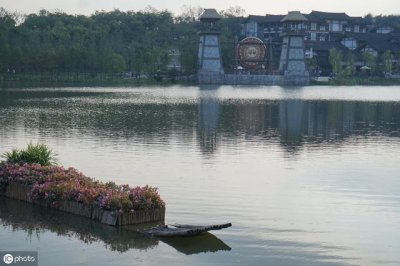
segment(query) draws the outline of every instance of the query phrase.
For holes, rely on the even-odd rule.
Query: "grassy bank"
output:
[[[49,85],[57,87],[74,86],[131,86],[154,85],[187,84],[190,85],[194,84],[194,76],[179,76],[157,75],[150,75],[134,76],[118,73],[91,73],[69,72],[44,72],[42,73],[26,73],[4,74],[0,74],[0,87],[30,87],[45,86]]]
[[[400,79],[393,78],[375,77],[348,77],[344,78],[336,78],[331,80],[327,82],[320,82],[312,80],[310,83],[312,85],[321,85],[342,86],[355,86],[359,85],[368,86],[383,86],[400,85]]]

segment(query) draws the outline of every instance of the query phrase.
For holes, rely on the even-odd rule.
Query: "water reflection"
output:
[[[221,99],[216,89],[199,90],[196,101],[178,99],[175,104],[159,102],[153,103],[151,97],[143,93],[79,92],[73,91],[29,91],[25,92],[11,91],[0,91],[0,110],[2,114],[0,121],[6,127],[0,134],[13,134],[15,130],[23,128],[27,132],[38,130],[39,135],[63,134],[65,138],[89,135],[123,139],[138,138],[146,143],[163,142],[179,137],[180,142],[191,142],[194,138],[203,152],[209,154],[216,151],[221,142],[244,139],[251,139],[261,142],[277,141],[286,149],[297,149],[305,145],[324,142],[335,142],[339,144],[351,136],[377,136],[400,137],[400,104],[392,102],[319,101],[287,100],[253,100]]]
[[[5,91],[0,90],[0,153],[16,146],[21,147],[31,140],[47,141],[60,155],[60,161],[65,165],[75,166],[87,174],[104,180],[137,185],[151,184],[160,188],[160,193],[168,204],[167,223],[196,223],[200,219],[212,223],[224,218],[238,226],[220,233],[233,249],[229,252],[209,253],[215,250],[230,250],[228,246],[217,239],[206,238],[200,249],[192,248],[197,242],[158,239],[158,245],[135,234],[116,250],[131,250],[120,255],[93,244],[89,246],[96,255],[107,257],[117,255],[116,265],[124,258],[131,263],[133,254],[149,265],[157,265],[174,258],[169,264],[197,265],[207,263],[215,265],[235,264],[262,265],[398,265],[399,205],[398,152],[400,140],[400,90],[396,88],[305,88],[290,91],[280,88],[234,88],[202,89],[190,87],[186,88],[150,88],[80,89]],[[12,240],[13,236],[22,235],[3,227],[2,231],[14,246],[21,245],[25,239]],[[110,247],[112,240],[100,233],[90,233],[90,237]],[[26,221],[1,219],[16,227]],[[63,229],[76,235],[77,239],[84,238],[70,227]],[[64,237],[51,239],[50,244],[63,243]],[[199,256],[183,256],[200,252],[210,252]],[[46,243],[33,241],[37,247],[43,248]],[[98,265],[109,265],[107,261],[99,260]],[[126,247],[133,240],[142,243]],[[380,102],[382,90],[386,96]],[[148,252],[133,252],[142,248]],[[347,91],[351,91],[351,97],[344,95]],[[6,217],[2,208],[0,217]],[[58,232],[46,228],[42,231]]]
[[[82,217],[37,206],[20,201],[0,197],[0,224],[4,227],[11,227],[13,231],[18,230],[24,230],[29,238],[36,237],[39,241],[41,233],[48,231],[53,232],[59,235],[71,237],[78,239],[87,244],[97,242],[104,243],[104,246],[112,251],[125,252],[131,249],[147,250],[158,245],[158,239],[144,237],[133,231],[128,230],[124,230],[94,222]]]
[[[198,131],[200,146],[203,152],[207,154],[213,153],[217,147],[217,131],[219,122],[220,110],[220,104],[217,95],[216,88],[211,87],[207,87],[200,91],[198,109]]]
[[[186,255],[191,255],[201,253],[224,251],[229,251],[232,249],[228,245],[214,235],[210,233],[206,233],[193,237],[180,237],[160,238],[161,241],[173,247],[178,251]]]
[[[106,248],[112,251],[123,253],[131,249],[146,250],[156,247],[159,243],[159,239],[155,238],[146,237],[137,232],[137,230],[156,226],[159,224],[147,224],[139,226],[127,226],[123,228],[117,228],[94,222],[82,217],[37,206],[20,201],[9,199],[4,197],[0,197],[0,226],[7,227],[11,227],[13,231],[22,230],[26,232],[28,238],[36,237],[39,241],[42,233],[49,231],[58,235],[72,237],[78,239],[87,244],[91,244],[96,242],[103,243]],[[187,255],[210,252],[227,251],[232,249],[221,240],[209,233],[194,237],[186,238],[182,237],[168,238],[161,238],[160,240],[182,253]]]

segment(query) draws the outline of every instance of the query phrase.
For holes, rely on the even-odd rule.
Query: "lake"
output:
[[[42,88],[0,89],[0,153],[16,147],[23,148],[28,142],[45,142],[56,152],[62,165],[75,167],[87,175],[100,180],[133,185],[149,185],[157,187],[166,204],[166,223],[199,224],[232,223],[233,227],[195,238],[183,239],[154,239],[142,237],[134,232],[93,223],[83,218],[11,200],[0,199],[0,250],[39,251],[39,265],[320,265],[400,265],[400,87],[323,87],[315,86],[299,88],[265,87],[196,87],[170,86],[172,87]]]

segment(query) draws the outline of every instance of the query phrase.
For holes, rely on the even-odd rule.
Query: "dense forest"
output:
[[[19,72],[33,72],[56,71],[60,72],[71,71],[117,73],[127,71],[138,73],[153,73],[157,71],[165,71],[170,59],[170,50],[177,47],[181,53],[181,61],[184,72],[191,73],[195,72],[198,37],[197,33],[200,28],[200,23],[193,18],[199,14],[193,14],[193,10],[175,18],[169,11],[158,11],[152,8],[144,11],[133,12],[133,11],[124,12],[117,10],[109,12],[97,12],[91,16],[71,15],[60,12],[50,12],[42,9],[38,14],[20,15],[0,8],[0,72],[12,71]],[[234,23],[235,17],[227,10],[224,14],[226,19],[220,22],[223,33],[222,39],[233,39],[233,34],[240,34],[239,23]]]
[[[11,72],[25,73],[34,72],[92,72],[115,73],[127,72],[140,73],[154,73],[158,71],[167,71],[167,66],[171,59],[170,54],[171,49],[178,48],[181,53],[181,60],[183,73],[194,73],[196,68],[196,61],[198,37],[197,33],[200,29],[200,23],[195,20],[202,8],[187,8],[186,12],[176,16],[166,10],[160,11],[153,8],[149,8],[143,11],[130,11],[124,12],[117,10],[109,12],[96,12],[90,16],[78,15],[71,15],[58,11],[50,12],[43,9],[36,14],[23,15],[0,8],[0,73]],[[246,13],[239,7],[233,7],[219,12],[225,17],[218,24],[222,32],[221,39],[224,65],[228,67],[234,63],[234,55],[233,42],[236,36],[240,37],[240,17]],[[375,24],[390,25],[400,27],[400,16],[378,16],[366,15]]]

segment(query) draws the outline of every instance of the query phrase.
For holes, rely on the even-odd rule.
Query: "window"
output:
[[[338,32],[342,30],[342,24],[338,21],[333,21],[329,24],[330,28],[330,31]]]
[[[320,31],[326,31],[326,29],[325,25],[321,25],[320,27]]]
[[[341,42],[341,44],[345,46],[346,47],[351,50],[355,50],[357,47],[357,43],[355,39],[351,38],[344,38]]]
[[[312,31],[316,31],[317,27],[317,24],[315,23],[311,23],[311,29]]]
[[[387,33],[391,33],[394,29],[390,26],[385,26],[378,28],[376,31],[376,33],[387,34]]]
[[[311,41],[315,41],[316,39],[316,33],[315,32],[311,32],[310,35],[310,39]]]
[[[247,33],[247,37],[252,36],[254,37],[257,36],[258,26],[257,22],[253,21],[251,21],[247,23],[246,27]]]
[[[360,29],[359,25],[355,25],[354,28],[354,32],[359,32],[360,30]]]
[[[322,34],[319,38],[320,41],[325,41],[326,39],[327,38],[323,35]]]
[[[372,48],[371,48],[367,46],[367,47],[362,50],[362,52],[368,53],[374,56],[378,56],[378,55],[377,51]]]
[[[350,32],[351,30],[351,28],[350,27],[346,27],[345,30],[346,32]]]

